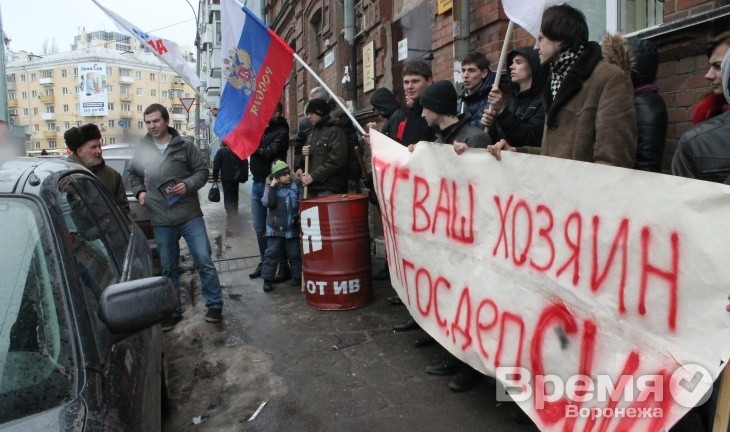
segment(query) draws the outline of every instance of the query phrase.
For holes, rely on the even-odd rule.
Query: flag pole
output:
[[[331,97],[351,120],[353,124],[359,131],[363,135],[367,135],[367,134],[360,124],[359,124],[350,111],[341,101],[337,96],[311,68],[294,52],[294,57],[317,81],[327,92]]]
[[[514,28],[514,22],[510,19],[505,35],[504,40],[497,67],[495,80],[492,88],[498,90],[501,79],[502,70],[504,69],[508,50],[508,45],[512,37],[513,32]],[[483,130],[488,131],[489,128],[485,126]]]

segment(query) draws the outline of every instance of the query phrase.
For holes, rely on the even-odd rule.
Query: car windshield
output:
[[[59,278],[56,266],[59,257],[53,257],[54,249],[50,244],[49,230],[36,203],[28,199],[0,196],[0,424],[55,407],[71,398],[74,379],[72,354],[69,345],[68,327],[57,283],[51,281]]]

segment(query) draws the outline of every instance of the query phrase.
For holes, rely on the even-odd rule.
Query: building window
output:
[[[112,72],[112,67],[107,67],[106,74],[107,76],[111,76],[113,75]]]
[[[70,129],[70,122],[66,121],[68,122],[64,122],[64,130],[66,130]]]
[[[36,150],[41,148],[40,143],[39,141],[36,141],[34,146]]]
[[[29,109],[27,108],[23,108],[23,115],[27,117],[29,114]]]
[[[67,71],[66,69],[62,69],[61,72],[61,76],[62,78],[66,78],[67,76]]]
[[[53,78],[53,70],[43,70],[39,73],[41,74],[41,78]]]
[[[48,96],[53,96],[54,92],[53,94],[53,89],[51,88],[45,90],[45,95]]]
[[[68,95],[69,93],[68,89],[67,87],[63,87],[62,90],[62,95]]]
[[[22,91],[21,94],[21,99],[27,99],[27,93],[26,91]]]
[[[150,73],[149,77],[150,81],[156,81],[156,74],[154,73]]]
[[[47,130],[50,131],[54,131],[56,130],[56,126],[55,123],[51,122],[49,123],[47,123]]]
[[[36,90],[32,90],[31,93],[31,97],[34,99],[38,98],[38,92]]]
[[[308,46],[310,54],[310,58],[314,59],[314,58],[318,57],[321,51],[320,47],[320,43],[322,26],[322,14],[321,10],[317,10],[310,19],[310,23],[308,35],[307,39],[308,41]]]
[[[143,94],[143,89],[141,88],[137,88],[136,91],[137,96],[142,96]]]
[[[214,47],[220,48],[222,39],[221,26],[221,22],[220,11],[218,10],[212,12],[215,38],[214,43]]]
[[[8,94],[8,98],[11,99],[16,99],[16,95],[15,92],[9,92]]]
[[[137,112],[142,113],[143,111],[143,105],[137,105]]]
[[[163,83],[167,82],[167,75],[165,74],[161,74],[161,80]]]
[[[119,69],[120,73],[120,76],[129,77],[131,76],[131,72],[133,72],[129,69],[121,68]]]
[[[141,71],[136,71],[135,74],[135,76],[137,80],[141,80],[142,76],[142,75]]]
[[[590,33],[589,40],[599,41],[606,32],[611,33],[621,32],[625,34],[662,24],[663,4],[660,0],[607,0],[600,2],[593,0],[572,0],[570,5],[580,10],[585,14]]]
[[[107,93],[113,93],[113,85],[107,85],[106,88]]]
[[[168,97],[168,91],[163,91],[161,92],[161,96],[163,99],[167,99]]]
[[[112,137],[111,137],[107,140],[109,140],[109,144],[116,144],[116,138]]]
[[[137,128],[140,129],[144,129],[144,122],[142,121],[138,121],[137,124]]]
[[[35,82],[36,80],[36,75],[35,73],[31,73],[30,76],[30,80],[31,82]]]
[[[64,104],[63,107],[63,112],[65,113],[69,112],[69,106],[68,104]]]
[[[150,96],[154,97],[158,96],[157,95],[156,89],[152,89],[150,92]]]
[[[26,76],[25,74],[21,74],[20,77],[21,82],[25,82],[26,80]]]
[[[81,120],[77,120],[76,123],[76,127],[80,127],[82,126],[82,122]]]
[[[114,128],[114,120],[108,120],[108,127],[110,128]]]
[[[57,147],[56,141],[54,140],[49,140],[48,143],[48,148],[51,149],[56,149]]]
[[[53,106],[47,106],[46,109],[46,113],[55,113],[55,107]]]
[[[73,75],[74,77],[78,77],[78,68],[73,68]]]
[[[38,108],[32,108],[33,115],[36,116],[39,114]]]
[[[121,110],[124,112],[131,111],[131,104],[127,103],[122,103],[121,106]]]
[[[108,102],[108,109],[109,111],[113,111],[114,109],[114,103],[112,102]]]
[[[38,124],[34,124],[33,127],[34,132],[39,132],[40,130],[40,125]]]

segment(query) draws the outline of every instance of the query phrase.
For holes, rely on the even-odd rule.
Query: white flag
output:
[[[504,10],[509,19],[520,26],[537,39],[539,32],[543,11],[550,6],[566,3],[566,0],[502,0]]]
[[[169,40],[158,37],[143,31],[115,13],[100,5],[96,0],[92,0],[95,4],[107,14],[115,23],[119,30],[132,36],[148,46],[157,57],[166,64],[182,78],[187,84],[196,89],[202,85],[200,78],[192,69],[181,52],[177,43]]]

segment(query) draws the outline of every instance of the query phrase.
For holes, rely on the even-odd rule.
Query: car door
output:
[[[88,174],[75,173],[62,180],[65,184],[62,188],[67,195],[69,216],[65,218],[75,231],[81,245],[74,255],[82,282],[85,298],[90,311],[97,311],[99,298],[104,289],[111,284],[151,276],[149,249],[141,231],[118,207],[106,189],[101,186],[96,178]],[[159,398],[161,366],[161,335],[157,326],[114,343],[116,339],[99,319],[96,313],[91,313],[90,318],[96,344],[99,362],[94,369],[99,374],[94,377],[103,390],[104,402],[96,413],[90,413],[91,422],[98,421],[104,424],[117,423],[132,423],[132,430],[159,430]]]

